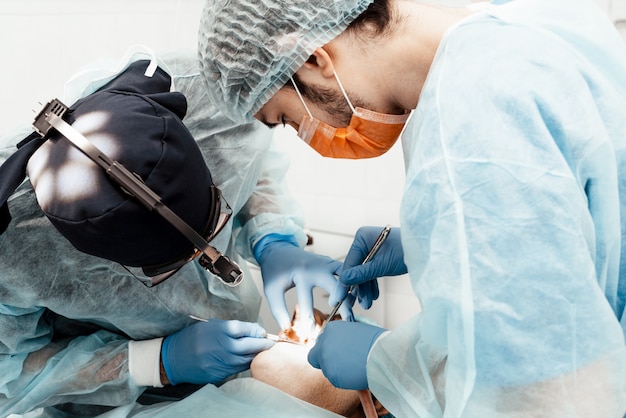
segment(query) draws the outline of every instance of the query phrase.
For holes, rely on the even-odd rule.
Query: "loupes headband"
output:
[[[162,202],[160,197],[145,184],[138,175],[131,172],[117,161],[113,160],[92,144],[80,133],[62,119],[69,108],[58,100],[58,98],[48,102],[36,117],[33,126],[39,135],[45,139],[52,128],[56,129],[76,147],[93,161],[105,170],[112,180],[118,184],[124,192],[135,198],[148,209],[156,212],[173,226],[190,241],[194,244],[195,248],[203,253],[200,260],[201,264],[214,274],[218,276],[225,284],[234,286],[239,284],[243,278],[243,274],[238,265],[216,250],[200,235],[166,205]]]
[[[207,240],[200,241],[188,230],[205,232],[215,205],[211,176],[195,141],[182,122],[186,109],[186,100],[182,94],[170,91],[171,78],[159,68],[151,77],[144,74],[149,61],[139,61],[130,65],[126,70],[100,90],[80,100],[69,109],[59,102],[51,102],[37,117],[37,129],[48,134],[43,140],[37,132],[32,134],[18,146],[18,150],[0,167],[0,233],[6,229],[10,221],[7,199],[24,179],[27,172],[43,211],[57,229],[80,251],[134,267],[175,261],[197,247],[224,280],[234,283],[240,280],[240,269],[224,256],[207,248]],[[104,165],[112,164],[108,174],[61,135],[53,125],[58,122],[62,130],[65,123],[71,131],[75,131],[106,158],[98,157]],[[155,209],[145,210],[154,206],[165,207],[181,219],[188,229],[179,222],[174,224]],[[136,193],[132,197],[120,190]],[[111,177],[113,171],[118,178]]]

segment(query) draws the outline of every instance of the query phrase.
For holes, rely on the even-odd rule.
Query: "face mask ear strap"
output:
[[[352,111],[353,114],[357,112],[349,99],[347,94],[335,70],[333,68],[333,73],[336,80],[349,106]]]
[[[290,77],[291,81],[295,89],[295,90],[299,97],[306,111],[311,119],[313,119],[312,113],[310,111],[304,100],[302,95],[293,77]]]

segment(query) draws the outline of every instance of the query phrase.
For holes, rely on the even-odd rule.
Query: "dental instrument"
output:
[[[271,340],[275,342],[285,342],[294,344],[299,345],[305,345],[304,343],[290,340],[286,338],[278,336],[279,335],[267,333],[265,337],[264,338]],[[202,318],[191,314],[188,316],[192,319],[203,322],[208,322],[208,319]]]
[[[383,229],[374,243],[372,247],[362,262],[361,265],[365,264],[371,260],[388,237],[391,228],[389,224],[383,228]],[[323,332],[326,326],[336,314],[341,305],[345,299],[338,302],[334,307],[322,325],[319,334]],[[350,286],[347,294],[351,294],[355,287],[356,286]]]
[[[275,334],[273,334],[267,333],[265,338],[277,342],[285,342],[294,344],[299,345],[305,345],[304,343],[287,339],[288,338],[281,337]]]

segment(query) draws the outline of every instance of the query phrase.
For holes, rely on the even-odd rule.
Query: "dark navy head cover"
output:
[[[0,233],[5,230],[10,220],[6,199],[24,179],[26,169],[40,206],[52,223],[78,250],[127,265],[136,267],[175,261],[191,253],[193,246],[188,239],[155,212],[151,211],[119,188],[103,170],[57,132],[52,130],[47,142],[32,135],[22,142],[21,147],[0,168]],[[207,226],[211,203],[210,187],[212,179],[195,140],[182,122],[187,106],[185,97],[179,93],[170,91],[171,78],[159,68],[151,78],[144,75],[148,61],[138,61],[98,91],[76,102],[64,119],[107,155],[141,177],[148,187],[160,196],[162,201],[200,234]]]

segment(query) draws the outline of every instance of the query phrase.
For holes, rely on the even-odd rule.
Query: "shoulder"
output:
[[[477,21],[469,22],[454,29],[444,38],[433,65],[433,70],[440,88],[459,88],[463,91],[470,89],[476,94],[495,92],[514,94],[523,94],[544,87],[536,84],[561,79],[567,73],[574,73],[579,57],[565,46],[558,38],[551,36],[543,31],[520,25],[509,24],[488,17]]]
[[[522,25],[508,24],[488,16],[462,24],[452,30],[444,37],[432,65],[417,108],[445,124],[467,114],[486,121],[493,119],[495,115],[504,113],[521,118],[536,116],[535,112],[550,109],[566,109],[576,105],[572,101],[573,95],[582,95],[588,90],[589,68],[582,57],[557,38],[539,30]]]

